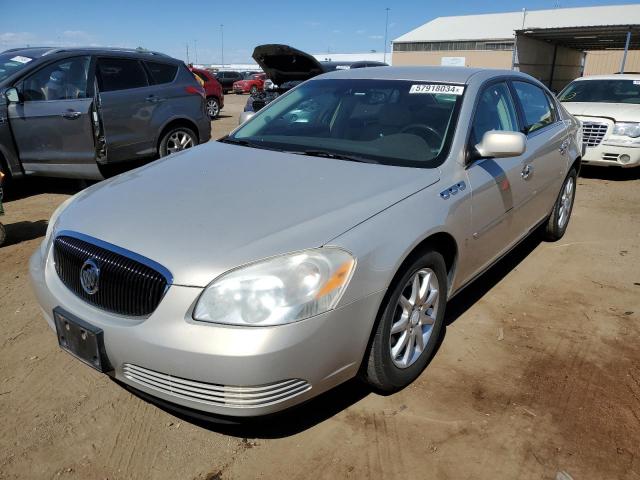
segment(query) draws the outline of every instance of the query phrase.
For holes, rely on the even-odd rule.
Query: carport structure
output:
[[[553,16],[553,10],[545,12],[544,19],[540,18],[542,11],[532,12],[523,11],[522,27],[515,31],[515,47],[513,53],[513,68],[533,75],[554,90],[558,91],[569,82],[584,73],[587,51],[593,59],[599,52],[605,53],[622,52],[618,68],[608,73],[625,72],[628,51],[640,49],[640,6],[636,5],[600,7],[596,9],[581,9],[581,14],[572,18],[562,14],[562,9]]]
[[[619,72],[622,66],[627,71],[631,70],[640,71],[640,4],[636,4],[536,10],[444,17],[439,17],[400,36],[393,41],[393,65],[462,65],[470,67],[499,68],[515,68],[532,75],[558,91],[570,81],[583,74],[609,74]]]

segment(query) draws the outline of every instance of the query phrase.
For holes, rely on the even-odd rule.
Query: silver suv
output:
[[[154,52],[114,49],[78,49],[27,48],[10,50],[0,53],[0,169],[14,176],[28,174],[95,179],[100,179],[113,168],[121,168],[123,162],[163,156],[208,141],[210,137],[210,122],[204,107],[204,91],[183,62]]]

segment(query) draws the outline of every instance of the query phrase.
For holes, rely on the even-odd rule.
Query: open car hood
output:
[[[280,44],[266,44],[257,46],[254,50],[252,57],[272,81],[277,85],[292,81],[304,81],[325,72],[322,66],[313,56],[289,46]]]

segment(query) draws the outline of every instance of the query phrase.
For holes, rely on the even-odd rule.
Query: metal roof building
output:
[[[574,8],[565,8],[437,18],[393,40],[393,65],[437,65],[442,64],[505,68],[515,67],[528,72],[557,88],[581,73],[612,73],[619,70],[626,47],[630,50],[626,64],[626,70],[640,70],[640,4]]]

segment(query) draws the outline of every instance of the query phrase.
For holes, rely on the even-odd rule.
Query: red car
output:
[[[264,89],[264,83],[266,79],[266,74],[263,73],[259,74],[254,74],[243,80],[237,81],[233,84],[233,89],[236,94],[240,94],[247,93],[254,94]]]
[[[214,75],[207,70],[190,67],[190,70],[203,85],[206,95],[206,107],[207,113],[211,119],[217,118],[221,109],[224,107],[224,95],[222,87]]]

